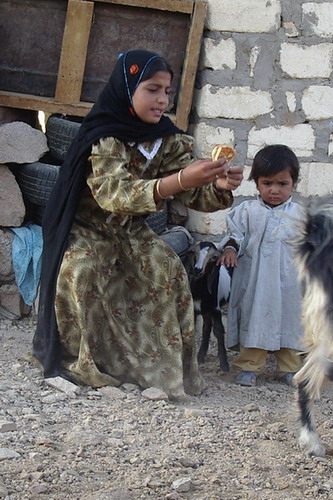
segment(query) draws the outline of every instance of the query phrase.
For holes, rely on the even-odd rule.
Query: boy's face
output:
[[[165,71],[159,71],[152,76],[151,78],[140,83],[134,93],[132,98],[134,110],[140,119],[147,123],[155,124],[159,122],[169,103],[169,96],[171,81],[171,76],[169,72]]]
[[[277,174],[267,177],[262,176],[258,178],[257,185],[258,190],[264,202],[271,207],[277,206],[283,203],[288,200],[292,193],[294,188],[294,183],[289,170],[283,170]]]

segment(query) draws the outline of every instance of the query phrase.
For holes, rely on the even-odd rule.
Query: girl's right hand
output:
[[[204,159],[198,160],[189,165],[183,169],[182,174],[182,183],[185,188],[195,188],[200,187],[211,184],[221,177],[226,177],[229,168],[228,163],[224,157],[216,161],[213,161],[209,159]]]

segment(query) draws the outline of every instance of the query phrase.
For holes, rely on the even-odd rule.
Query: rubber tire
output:
[[[145,221],[149,226],[152,229],[159,235],[165,230],[167,226],[168,210],[166,203],[163,209],[163,210],[155,213],[151,213],[147,216],[145,217]]]
[[[44,207],[50,195],[58,175],[60,166],[39,162],[33,162],[35,163],[23,164],[15,168],[15,176],[24,197],[28,201],[33,204]]]
[[[53,157],[58,160],[63,161],[66,154],[80,127],[82,119],[74,117],[63,117],[62,115],[54,114],[48,118],[46,125],[46,133],[48,144],[48,146]]]

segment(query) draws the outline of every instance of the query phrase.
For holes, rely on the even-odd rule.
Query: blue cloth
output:
[[[22,296],[24,302],[29,306],[33,304],[36,298],[40,279],[41,267],[41,259],[43,246],[42,227],[34,224],[28,224],[27,226],[18,228],[10,228],[15,234],[12,244],[12,260],[16,283]]]

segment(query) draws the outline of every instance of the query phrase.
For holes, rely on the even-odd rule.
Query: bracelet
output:
[[[159,179],[158,180],[156,184],[156,191],[159,197],[164,200],[168,198],[169,197],[166,197],[162,196],[161,192],[160,191],[160,184],[162,179],[161,178]]]
[[[190,188],[185,188],[182,183],[181,180],[181,178],[183,171],[182,169],[178,171],[177,179],[179,186],[180,187],[182,191],[186,191]]]
[[[237,251],[235,247],[231,245],[228,245],[224,247],[223,251],[227,250],[225,249],[230,249],[234,250],[235,253],[237,253]]]

